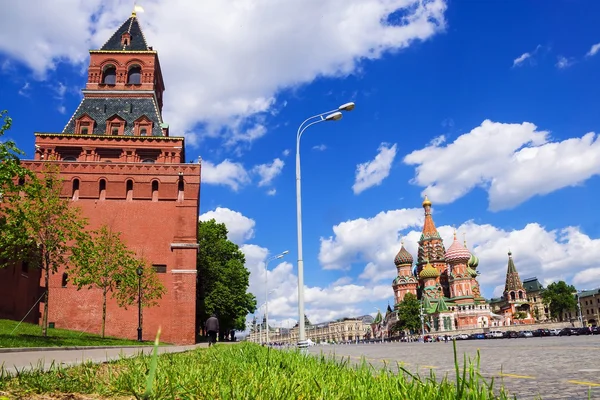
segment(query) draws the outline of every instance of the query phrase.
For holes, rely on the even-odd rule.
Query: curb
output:
[[[0,348],[0,353],[32,352],[56,351],[73,350],[88,350],[111,349],[128,349],[133,348],[146,349],[150,349],[154,347],[153,345],[142,345],[138,346],[80,346],[48,347],[34,347],[12,348]],[[161,347],[175,347],[177,346],[172,346],[158,346]]]

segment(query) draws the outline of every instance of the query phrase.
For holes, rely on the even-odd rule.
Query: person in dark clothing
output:
[[[207,332],[209,339],[209,348],[212,344],[216,343],[217,334],[219,331],[219,322],[215,314],[212,314],[210,318],[208,318],[205,324],[205,329]]]

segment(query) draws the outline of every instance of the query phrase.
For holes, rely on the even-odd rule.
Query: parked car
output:
[[[582,328],[578,328],[578,334],[581,335],[590,335],[592,334],[592,330],[591,327],[580,327]]]
[[[470,335],[469,334],[469,339],[485,339],[485,335],[482,333],[474,333]]]
[[[560,329],[550,329],[550,335],[553,336],[558,336],[560,332]]]
[[[492,331],[488,332],[488,338],[503,338],[503,332],[499,331]]]
[[[592,327],[592,335],[595,335],[600,334],[600,326],[596,326]]]
[[[574,328],[570,327],[572,328],[564,328],[559,332],[559,336],[564,336],[579,335],[579,333],[578,328]]]
[[[518,336],[521,337],[532,337],[534,336],[532,331],[520,331],[519,333],[518,331]]]
[[[519,336],[518,332],[514,331],[510,330],[512,331],[506,331],[504,332],[502,337],[507,338],[518,338]]]
[[[537,329],[533,331],[532,330],[534,338],[535,337],[538,337],[551,336],[550,331],[549,329]]]

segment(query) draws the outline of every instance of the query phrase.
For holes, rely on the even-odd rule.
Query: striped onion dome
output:
[[[471,257],[471,253],[461,244],[458,241],[456,237],[456,233],[454,233],[454,240],[452,244],[448,249],[445,254],[445,261],[451,264],[463,263],[467,263]]]
[[[402,246],[400,250],[395,257],[394,261],[395,265],[399,266],[400,265],[412,265],[413,262],[413,258],[411,254],[407,251],[403,245]]]
[[[476,255],[471,254],[471,256],[468,262],[467,261],[467,266],[473,269],[476,269],[478,265],[479,261],[478,257],[474,256]]]
[[[420,280],[421,279],[432,278],[436,278],[440,276],[440,274],[436,268],[432,266],[428,261],[427,264],[422,270],[419,275]]]
[[[467,267],[466,271],[472,278],[476,278],[478,274],[475,270],[469,267]]]

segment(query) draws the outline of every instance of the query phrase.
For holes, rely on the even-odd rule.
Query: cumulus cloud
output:
[[[600,255],[600,239],[592,239],[576,227],[548,230],[538,223],[530,223],[517,229],[507,230],[488,224],[478,224],[468,220],[456,228],[459,234],[466,234],[469,249],[481,259],[478,269],[481,273],[478,279],[487,298],[502,292],[507,268],[507,251],[511,250],[518,271],[522,280],[534,276],[546,284],[558,279],[564,279],[582,288],[592,288],[600,285],[600,270],[597,266],[597,260]],[[357,264],[363,270],[359,278],[373,285],[391,284],[391,280],[397,275],[393,260],[401,245],[400,240],[404,236],[404,245],[416,260],[417,252],[417,243],[420,237],[423,213],[423,209],[401,209],[379,213],[374,217],[347,221],[333,227],[335,236],[322,240],[319,257],[323,268],[350,268],[352,263]],[[454,227],[442,224],[438,229],[447,249],[452,242]]]
[[[258,174],[260,180],[258,183],[259,187],[263,186],[267,186],[271,184],[274,179],[281,173],[283,168],[285,164],[283,160],[275,158],[272,163],[268,164],[264,164],[258,165],[253,168],[254,173]]]
[[[321,145],[316,145],[311,149],[318,151],[323,151],[327,149],[327,146],[324,144],[319,144]]]
[[[207,221],[213,219],[219,223],[224,223],[228,230],[228,239],[237,244],[241,244],[254,237],[254,228],[256,224],[254,220],[243,215],[239,212],[226,208],[218,207],[214,210],[199,215],[199,221]]]
[[[586,55],[586,56],[590,57],[595,55],[600,49],[600,43],[598,43],[593,45],[592,45],[590,49]]]
[[[276,194],[276,190],[277,189],[273,188],[267,191],[267,195],[272,196],[274,196]]]
[[[236,163],[229,160],[225,160],[218,164],[214,164],[209,161],[204,160],[202,163],[202,183],[229,186],[232,190],[237,191],[242,186],[250,182],[249,174],[241,163]]]
[[[423,149],[414,151],[404,158],[405,164],[416,165],[416,174],[413,183],[427,188],[423,191],[436,203],[450,203],[463,196],[475,187],[480,187],[488,191],[489,207],[493,211],[512,208],[534,196],[547,194],[562,188],[579,184],[593,176],[600,174],[600,141],[595,133],[588,133],[580,138],[567,139],[560,142],[550,142],[549,132],[538,130],[533,123],[512,124],[493,122],[486,119],[481,125],[462,135],[453,142],[443,146],[429,145]]]
[[[353,73],[363,60],[379,58],[387,52],[405,48],[416,41],[429,39],[445,28],[446,0],[336,0],[312,3],[308,8],[303,0],[247,2],[226,2],[219,0],[192,2],[185,0],[155,0],[144,3],[145,13],[139,15],[148,43],[159,51],[167,89],[165,93],[165,120],[170,123],[173,132],[182,132],[195,144],[202,135],[218,135],[228,142],[261,137],[260,123],[247,118],[270,111],[280,90],[313,81],[317,77],[340,77]],[[29,67],[40,79],[60,61],[81,65],[86,62],[89,47],[99,48],[131,13],[131,1],[63,0],[59,2],[33,1],[13,3],[0,14],[0,51]],[[245,137],[236,137],[236,133],[222,127],[236,126],[241,121],[258,128]],[[198,122],[203,122],[203,130],[197,127]]]
[[[396,143],[389,147],[389,144],[383,143],[378,148],[378,153],[373,160],[363,163],[357,165],[355,178],[355,182],[352,188],[355,194],[359,194],[365,190],[371,187],[380,185],[384,179],[388,177],[391,169],[391,167],[396,155]]]
[[[575,63],[575,60],[571,58],[568,58],[563,56],[559,56],[557,60],[556,67],[560,69],[565,69],[571,66]]]

